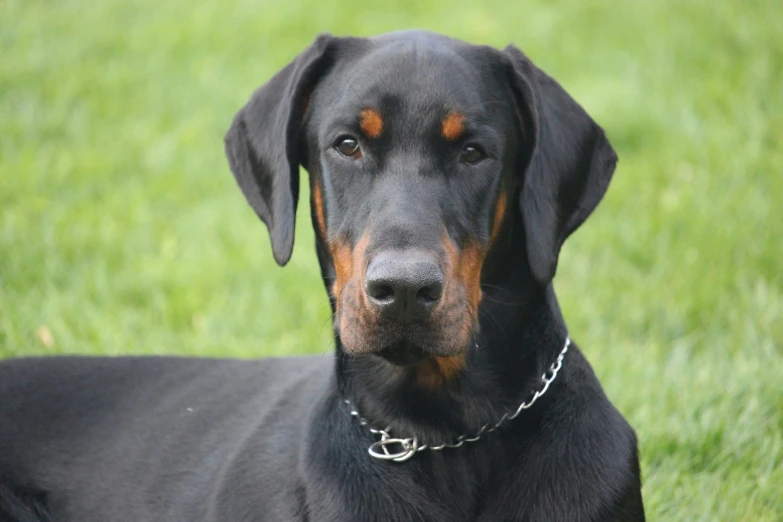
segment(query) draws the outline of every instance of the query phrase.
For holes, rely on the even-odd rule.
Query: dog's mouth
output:
[[[336,331],[340,336],[343,346],[354,355],[369,354],[379,356],[397,366],[406,366],[415,364],[428,357],[448,357],[463,354],[473,336],[474,324],[466,324],[465,320],[442,321],[402,324],[385,321],[372,322],[366,320],[359,314],[352,314],[350,318],[343,316]]]
[[[383,348],[376,354],[381,357],[393,365],[402,367],[415,365],[421,362],[426,356],[425,351],[420,347],[408,341],[403,340],[394,343]]]
[[[348,353],[385,362],[394,367],[404,371],[404,375],[415,375],[420,385],[429,388],[439,388],[452,379],[466,367],[466,354],[470,348],[477,325],[469,324],[461,318],[459,320],[439,322],[433,325],[409,325],[401,329],[399,325],[377,324],[370,325],[357,321],[339,321],[343,327],[338,330],[341,344]]]

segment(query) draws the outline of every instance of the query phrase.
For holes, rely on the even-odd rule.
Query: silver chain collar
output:
[[[345,404],[350,408],[350,415],[358,419],[361,426],[366,426],[373,435],[380,435],[381,439],[370,445],[368,451],[371,456],[380,460],[391,460],[395,462],[403,462],[411,458],[418,452],[428,449],[438,451],[447,448],[457,448],[468,442],[478,441],[486,433],[491,433],[507,422],[515,419],[522,411],[530,408],[540,397],[544,395],[562,367],[563,360],[568,350],[571,339],[567,336],[563,347],[556,360],[541,377],[542,386],[531,395],[529,399],[521,403],[512,414],[505,413],[495,424],[490,423],[484,424],[473,436],[459,435],[454,442],[445,442],[439,445],[420,445],[416,436],[405,438],[395,438],[390,435],[389,428],[383,429],[378,429],[371,427],[366,419],[362,417],[353,405],[348,399],[344,399]],[[395,452],[391,452],[388,446],[399,446],[402,450]]]

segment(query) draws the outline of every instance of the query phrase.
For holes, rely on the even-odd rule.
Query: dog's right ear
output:
[[[565,239],[580,226],[596,207],[606,192],[617,162],[617,156],[604,132],[579,104],[555,81],[532,63],[519,49],[510,45],[504,51],[512,65],[511,83],[523,124],[532,143],[532,153],[524,175],[519,201],[524,224],[529,265],[535,279],[542,285],[548,284],[555,275],[560,251]]]
[[[237,182],[249,204],[268,228],[275,260],[281,267],[287,263],[292,253],[294,238],[296,205],[298,200],[300,152],[300,129],[309,94],[317,81],[330,66],[333,60],[333,37],[325,34],[320,36],[294,60],[254,92],[250,100],[236,115],[225,137],[225,149],[229,164]]]

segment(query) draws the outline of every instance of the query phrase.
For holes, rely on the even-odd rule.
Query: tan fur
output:
[[[340,298],[343,290],[351,275],[352,269],[352,257],[351,248],[348,242],[344,240],[339,240],[328,244],[336,274],[334,283],[332,287],[332,293],[339,307]]]
[[[317,181],[314,180],[312,190],[312,198],[314,211],[318,229],[323,240],[327,240],[327,234],[326,226],[322,191],[320,186]]]
[[[383,128],[383,120],[379,112],[373,109],[365,109],[360,112],[360,127],[367,136],[371,138],[377,138],[381,135]]]
[[[474,241],[460,251],[444,230],[442,243],[445,255],[445,272],[446,278],[443,298],[440,307],[448,311],[440,318],[458,328],[456,343],[465,346],[470,342],[470,336],[475,326],[476,316],[481,297],[480,277],[486,249]],[[449,357],[431,357],[422,362],[417,369],[417,377],[420,385],[432,388],[442,387],[454,379],[466,366],[467,362],[464,353]],[[464,292],[467,308],[459,305],[461,290]]]
[[[465,129],[464,124],[465,116],[458,112],[452,111],[447,114],[442,123],[442,129],[441,133],[443,138],[450,141],[457,140],[463,133]]]
[[[417,378],[420,386],[433,389],[441,388],[456,377],[466,366],[466,359],[464,354],[460,354],[452,357],[430,357],[424,360],[417,368]]]
[[[503,219],[504,219],[507,207],[507,197],[505,192],[501,191],[496,202],[492,228],[491,231],[489,244],[492,245],[497,237],[502,227]]]
[[[341,337],[346,341],[358,336],[369,329],[376,318],[376,314],[369,305],[364,290],[364,268],[366,264],[366,249],[369,243],[369,236],[366,234],[361,237],[352,250],[347,242],[341,242],[333,255],[336,273],[336,279],[333,289],[333,295],[336,301],[336,310]],[[346,301],[352,305],[349,309],[354,313],[346,314],[343,308]]]

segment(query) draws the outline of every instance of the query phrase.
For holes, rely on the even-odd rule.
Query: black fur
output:
[[[292,252],[300,163],[323,194],[323,226],[313,206],[319,263],[336,314],[331,240],[339,236],[354,247],[363,235],[368,236],[367,257],[383,249],[438,249],[444,229],[455,245],[478,244],[487,246],[481,277],[483,295],[469,345],[463,347],[468,367],[440,387],[421,386],[413,369],[397,367],[376,352],[357,356],[336,324],[336,356],[237,361],[163,357],[107,358],[70,357],[17,359],[0,363],[0,521],[368,521],[644,521],[635,433],[606,397],[587,361],[573,343],[552,386],[533,407],[494,433],[459,448],[420,452],[404,463],[375,461],[366,452],[375,437],[352,417],[343,399],[349,398],[373,425],[430,443],[454,439],[510,412],[540,384],[540,377],[559,354],[567,333],[551,282],[562,243],[591,213],[607,189],[617,159],[602,130],[564,90],[512,46],[503,52],[417,31],[366,39],[323,36],[261,88],[236,117],[225,139],[229,164],[247,200],[269,229],[275,260],[284,266]],[[369,105],[384,115],[382,135],[361,141],[363,158],[350,163],[330,147],[341,134],[361,135],[354,115]],[[458,335],[389,328],[384,334],[437,351]],[[439,121],[453,107],[468,115],[466,137],[450,144],[437,135]],[[488,158],[470,167],[455,159],[468,140],[482,145]],[[493,229],[493,210],[500,194],[509,194],[509,209],[497,234]]]

